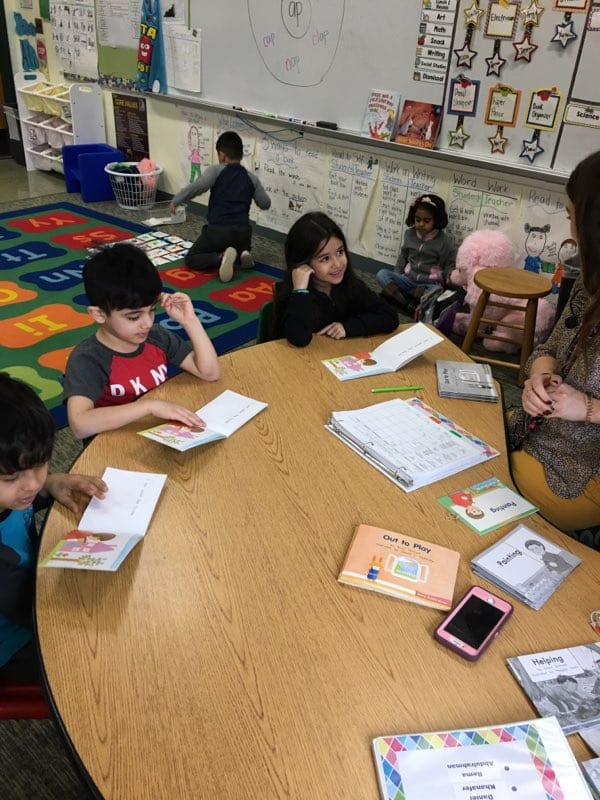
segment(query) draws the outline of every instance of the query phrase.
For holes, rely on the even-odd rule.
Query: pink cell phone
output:
[[[434,636],[439,642],[465,658],[471,660],[476,660],[492,642],[513,611],[511,604],[479,586],[473,586],[434,631]]]

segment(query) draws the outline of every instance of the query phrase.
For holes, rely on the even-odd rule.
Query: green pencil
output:
[[[373,393],[398,392],[423,390],[424,386],[418,386],[391,387],[375,388],[371,389],[372,394]]]

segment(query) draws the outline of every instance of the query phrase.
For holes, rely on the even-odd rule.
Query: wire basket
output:
[[[118,166],[136,167],[138,162],[113,162],[105,165],[104,170],[109,176],[117,204],[124,209],[133,210],[144,210],[152,208],[155,202],[159,175],[162,173],[162,168],[158,166],[153,170],[143,173],[124,173],[117,170]]]

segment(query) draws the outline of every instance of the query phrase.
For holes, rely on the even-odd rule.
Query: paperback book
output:
[[[471,486],[454,491],[437,499],[441,504],[473,530],[482,535],[497,529],[502,526],[536,512],[539,509],[495,477],[492,477]]]
[[[213,400],[195,412],[207,424],[204,429],[195,429],[173,422],[167,422],[138,432],[138,434],[180,451],[185,451],[204,444],[228,438],[243,425],[265,408],[267,404],[242,395],[230,390],[226,390]]]
[[[361,135],[374,139],[391,141],[395,133],[399,106],[401,97],[400,92],[391,90],[372,89],[369,95],[361,130]]]
[[[584,775],[589,784],[593,796],[596,800],[600,800],[600,758],[594,758],[582,762],[581,766]]]
[[[383,736],[373,740],[373,750],[382,800],[480,800],[507,800],[514,797],[530,800],[590,800],[591,795],[565,736],[555,718],[550,718],[465,729]]]
[[[79,523],[78,528],[67,533],[41,562],[41,567],[57,567],[89,570],[116,571],[129,553],[145,535],[167,476],[162,474],[128,471],[108,467],[102,476],[109,489],[104,499],[92,498]]]
[[[364,352],[323,360],[323,364],[341,381],[369,376],[395,372],[403,366],[416,358],[427,350],[443,341],[444,337],[423,323],[415,323],[408,328],[388,339],[371,352]]]
[[[572,647],[512,657],[507,660],[509,668],[541,716],[555,716],[566,736],[581,729],[594,728],[600,724],[600,642]]]
[[[343,565],[338,577],[339,582],[396,597],[429,607],[447,611],[451,608],[460,555],[456,551],[409,536],[362,523],[356,528]]]
[[[442,107],[431,103],[408,99],[404,101],[400,114],[396,133],[394,137],[394,142],[425,148],[433,148],[439,132],[442,116]]]
[[[325,427],[342,441],[406,492],[412,491],[499,455],[498,451],[424,403],[419,398],[413,397],[406,401],[395,399],[357,410],[333,412]]]
[[[436,363],[436,373],[438,393],[441,397],[445,397],[486,402],[498,402],[499,395],[494,382],[491,368],[488,364],[472,362],[458,362],[439,360]]]
[[[580,559],[529,528],[521,524],[474,558],[471,563],[474,572],[536,610],[544,604],[560,585],[580,563]]]

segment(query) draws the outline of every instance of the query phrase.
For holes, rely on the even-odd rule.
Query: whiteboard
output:
[[[416,0],[312,0],[220,0],[215,3],[191,3],[191,24],[202,30],[202,100],[295,118],[333,121],[342,129],[359,131],[371,88],[397,89],[405,98],[416,94],[412,78],[416,41],[422,7]],[[444,89],[438,85],[416,84],[417,98],[433,103],[441,103]]]

